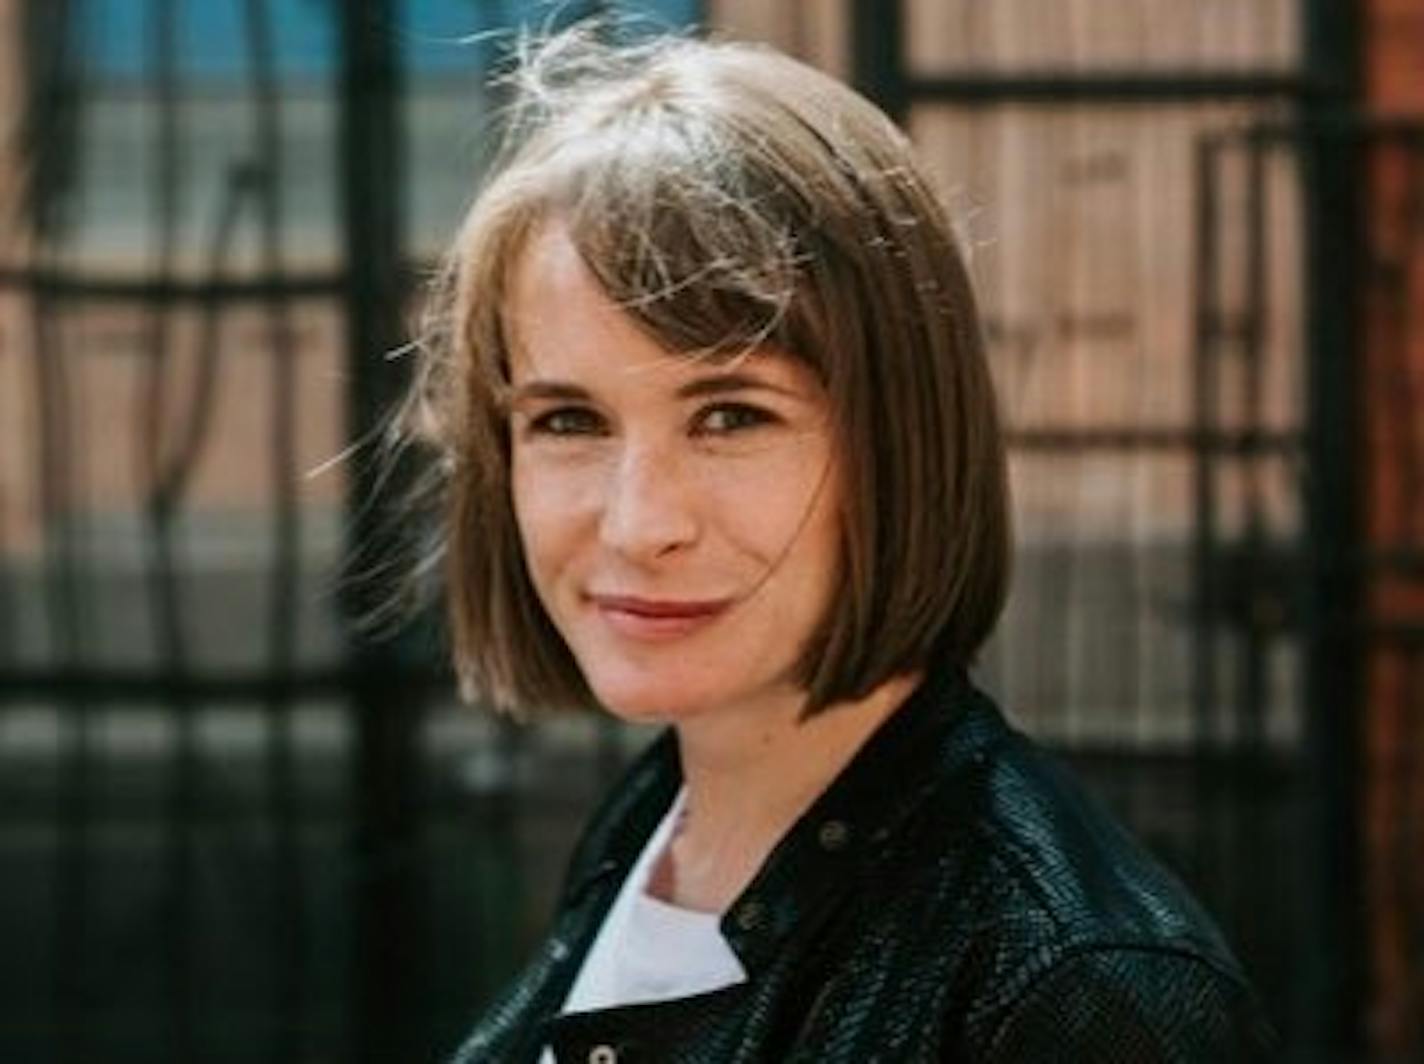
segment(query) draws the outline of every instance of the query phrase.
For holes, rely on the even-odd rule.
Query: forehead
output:
[[[556,222],[543,225],[532,234],[513,263],[503,315],[508,345],[510,382],[516,385],[529,380],[596,376],[605,380],[634,376],[655,383],[679,385],[692,378],[737,372],[769,379],[783,387],[809,392],[821,391],[814,371],[803,361],[768,345],[718,353],[676,351],[664,346],[602,290],[567,231]]]
[[[539,226],[524,243],[511,266],[507,296],[501,310],[510,347],[510,375],[517,375],[548,361],[596,344],[648,345],[660,352],[650,339],[641,335],[627,315],[616,306],[599,287],[570,236],[560,224],[550,222]]]

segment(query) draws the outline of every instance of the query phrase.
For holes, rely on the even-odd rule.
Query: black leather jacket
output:
[[[874,736],[786,837],[721,921],[723,933],[750,976],[746,983],[689,998],[562,1016],[556,1015],[604,914],[681,783],[675,741],[665,734],[634,766],[595,818],[577,851],[552,933],[526,971],[479,1023],[455,1057],[456,1064],[530,1062],[550,1043],[560,1064],[744,1062],[1117,1061],[1250,1061],[1270,1059],[1273,1037],[1220,933],[1184,889],[1085,794],[1052,758],[1006,724],[990,700],[953,671],[930,678]]]

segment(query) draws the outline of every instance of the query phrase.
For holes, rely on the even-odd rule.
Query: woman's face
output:
[[[672,356],[640,330],[602,293],[562,229],[549,225],[532,239],[516,267],[506,316],[513,338],[511,432],[513,505],[532,582],[599,701],[625,719],[679,721],[701,713],[803,699],[792,677],[793,666],[828,609],[840,569],[840,477],[827,398],[811,369],[787,356],[757,352],[730,364]]]

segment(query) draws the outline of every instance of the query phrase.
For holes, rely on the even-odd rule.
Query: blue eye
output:
[[[762,408],[742,403],[720,403],[706,408],[699,413],[696,428],[697,432],[714,435],[723,434],[730,434],[770,424],[775,420],[775,416]]]
[[[570,406],[556,408],[546,411],[531,419],[528,428],[529,433],[556,436],[580,436],[601,434],[605,429],[604,419],[593,410],[585,407]]]

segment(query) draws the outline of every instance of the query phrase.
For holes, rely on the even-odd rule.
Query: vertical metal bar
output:
[[[78,132],[82,94],[77,59],[81,0],[53,0],[45,4],[21,4],[28,100],[23,135],[29,170],[20,176],[23,181],[22,208],[28,216],[36,249],[46,246],[48,239],[62,231],[74,198],[66,194],[72,191],[82,148]]]
[[[1303,1042],[1323,1059],[1356,1059],[1363,1049],[1362,1018],[1366,965],[1360,813],[1362,718],[1364,713],[1360,562],[1361,558],[1359,365],[1360,303],[1363,225],[1358,144],[1350,132],[1330,134],[1326,121],[1358,103],[1360,80],[1360,14],[1356,6],[1333,0],[1310,0],[1307,6],[1306,54],[1313,78],[1334,88],[1331,95],[1312,102],[1307,117],[1315,122],[1303,142],[1306,265],[1305,324],[1309,358],[1306,451],[1310,470],[1305,495],[1309,571],[1305,593],[1305,702],[1308,850],[1311,860],[1304,877],[1310,891],[1301,1002]]]
[[[908,116],[910,101],[905,66],[903,35],[904,19],[904,0],[851,0],[851,39],[854,83],[858,90],[876,103],[898,124],[903,125]]]
[[[1217,292],[1220,261],[1218,164],[1224,147],[1217,138],[1202,137],[1195,147],[1196,235],[1193,388],[1194,441],[1192,450],[1194,503],[1193,567],[1194,579],[1192,701],[1198,766],[1206,764],[1212,752],[1219,696],[1217,677],[1216,626],[1219,610],[1215,566],[1217,540],[1216,493],[1216,421],[1219,320]],[[1198,796],[1204,801],[1211,797],[1204,792]]]
[[[1266,239],[1268,229],[1265,156],[1270,149],[1267,139],[1248,135],[1242,144],[1246,157],[1244,306],[1240,350],[1242,432],[1249,445],[1238,458],[1245,513],[1238,556],[1245,597],[1240,614],[1239,670],[1231,733],[1229,803],[1221,803],[1222,835],[1231,871],[1228,894],[1233,914],[1259,911],[1260,875],[1253,862],[1269,845],[1265,812],[1271,797],[1264,769],[1264,717],[1268,698],[1267,661],[1271,638],[1269,613],[1275,578],[1262,484],[1267,453],[1259,446],[1266,429],[1263,420],[1266,324],[1269,320]]]
[[[244,11],[255,107],[261,263],[273,292],[266,306],[271,365],[271,403],[274,419],[270,458],[274,494],[272,515],[274,551],[267,612],[267,669],[278,678],[289,677],[295,660],[299,527],[295,458],[296,347],[289,305],[281,286],[285,273],[284,249],[283,158],[272,24],[268,0],[246,0]],[[303,1043],[308,942],[299,820],[301,813],[297,784],[291,704],[287,697],[273,696],[266,705],[265,759],[271,828],[274,836],[273,945],[274,1043],[270,1060],[301,1061],[306,1055]]]
[[[54,917],[55,966],[54,1045],[59,1064],[87,1060],[88,964],[91,926],[92,790],[95,776],[92,707],[79,697],[54,706],[60,725],[56,790],[56,879]],[[45,605],[55,664],[60,669],[81,665],[89,641],[83,620],[81,582],[70,513],[73,473],[69,444],[71,392],[68,369],[53,310],[37,292],[31,308],[39,418],[38,465],[45,561]]]
[[[1190,777],[1195,813],[1195,854],[1201,865],[1203,877],[1220,891],[1232,884],[1220,782],[1222,694],[1218,667],[1220,627],[1223,615],[1221,589],[1223,553],[1218,518],[1218,479],[1222,457],[1218,449],[1222,426],[1218,423],[1223,322],[1221,283],[1223,268],[1221,240],[1223,171],[1232,143],[1216,136],[1200,136],[1195,147],[1195,301],[1192,374],[1194,523],[1191,549],[1193,580],[1192,698],[1193,754]]]
[[[353,634],[351,643],[355,724],[354,800],[357,883],[354,1043],[356,1060],[372,1063],[421,1057],[413,1047],[415,1019],[427,966],[423,962],[419,867],[409,858],[417,838],[416,743],[421,697],[393,679],[398,653],[394,641],[376,642]],[[396,0],[353,0],[339,6],[342,32],[341,118],[345,252],[348,275],[346,315],[350,365],[349,430],[353,439],[370,442],[406,382],[406,362],[384,357],[400,345],[403,289],[401,200],[403,151],[399,118],[402,85],[395,39]],[[391,502],[402,478],[382,477],[379,462],[364,454],[353,466],[348,526],[354,570],[359,575],[359,558],[402,558],[401,523],[392,519]],[[368,613],[383,589],[357,575],[350,590],[349,607],[357,616]]]
[[[1264,155],[1268,148],[1264,138],[1246,138],[1246,242],[1245,299],[1241,351],[1243,430],[1249,446],[1241,458],[1245,509],[1242,548],[1246,579],[1251,582],[1245,607],[1240,682],[1236,703],[1235,750],[1239,764],[1252,776],[1250,761],[1260,753],[1263,736],[1263,710],[1268,694],[1265,681],[1265,603],[1261,581],[1268,578],[1267,533],[1261,482],[1263,453],[1257,443],[1262,437],[1265,323],[1267,319],[1266,292],[1266,205]]]
[[[52,1010],[49,1017],[54,1059],[62,1064],[89,1059],[87,974],[91,919],[91,795],[94,755],[91,707],[80,698],[53,704],[59,725],[54,813],[56,830],[53,923]],[[80,665],[89,643],[81,593],[82,583],[72,514],[74,469],[68,369],[54,308],[42,292],[33,292],[28,308],[33,343],[38,431],[36,462],[44,556],[44,608],[54,664],[60,669]],[[77,132],[80,92],[74,0],[57,0],[52,4],[23,6],[24,57],[29,94],[24,137],[31,166],[23,195],[32,234],[30,266],[53,255],[65,231],[79,152]]]
[[[194,940],[197,920],[193,865],[196,849],[199,765],[194,710],[191,700],[176,690],[166,697],[174,742],[168,787],[163,856],[163,953],[170,1061],[189,1060],[198,1057],[197,978]],[[183,676],[189,662],[173,524],[180,495],[165,489],[161,472],[166,462],[166,429],[169,422],[173,324],[171,306],[161,300],[150,307],[146,402],[139,410],[139,438],[146,440],[142,467],[148,470],[151,488],[148,504],[150,563],[149,582],[156,615],[160,657],[173,675]],[[170,282],[175,271],[182,176],[178,100],[176,0],[154,0],[152,53],[158,121],[156,174],[151,205],[156,241],[155,277],[161,285]]]

